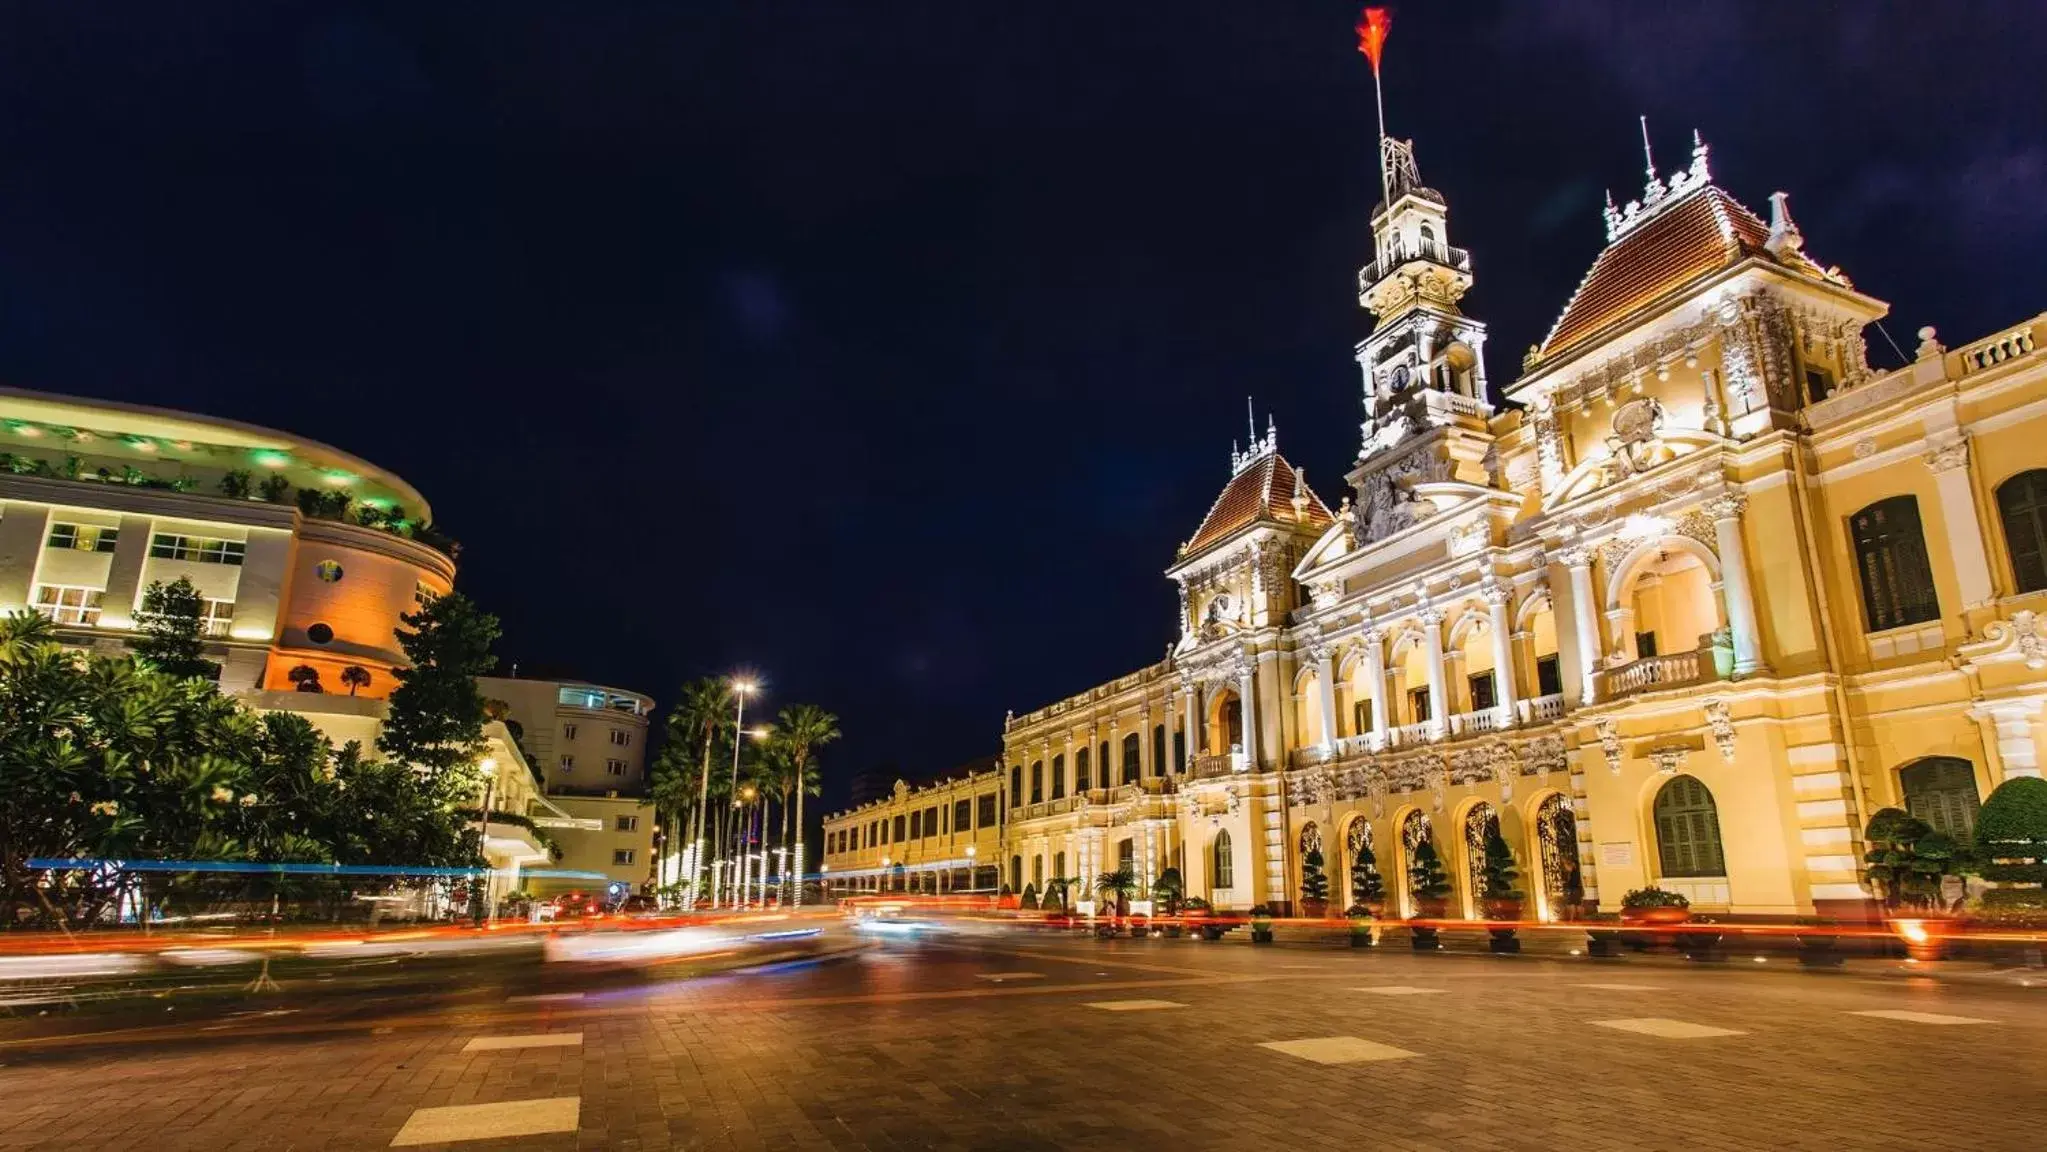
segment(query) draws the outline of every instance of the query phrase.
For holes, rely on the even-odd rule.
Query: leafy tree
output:
[[[359,665],[347,665],[341,672],[339,678],[341,683],[348,688],[350,697],[354,697],[359,689],[369,687],[372,682],[372,675],[367,669]]]
[[[154,580],[145,592],[135,621],[140,635],[131,645],[137,657],[164,674],[182,678],[217,679],[219,666],[203,657],[202,631],[206,602],[189,578],[182,576],[170,584]]]
[[[1451,886],[1432,840],[1423,840],[1414,850],[1409,879],[1410,892],[1418,904],[1433,904],[1445,900],[1451,892]]]
[[[1484,843],[1481,882],[1481,896],[1486,900],[1517,901],[1524,899],[1524,894],[1518,889],[1519,873],[1515,858],[1496,821],[1488,827]]]
[[[324,692],[318,669],[309,664],[299,664],[288,671],[287,677],[298,692],[315,694]]]
[[[219,489],[224,496],[234,499],[245,499],[250,495],[252,475],[248,470],[231,470],[224,474],[219,482]]]
[[[814,705],[796,704],[783,708],[778,716],[774,739],[786,754],[792,777],[792,785],[796,796],[795,815],[798,838],[802,836],[803,799],[805,794],[818,795],[821,790],[821,781],[816,768],[817,753],[823,745],[839,739],[841,735],[836,716]],[[795,898],[800,903],[800,885]]]
[[[701,853],[707,860],[712,853],[705,832],[713,798],[727,799],[728,778],[714,781],[712,767],[722,737],[729,734],[734,720],[730,685],[722,678],[701,677],[682,686],[677,705],[668,718],[665,739],[652,769],[654,799],[671,828],[681,812],[693,810],[687,844],[702,846]],[[696,756],[697,772],[689,771],[692,754]],[[699,878],[709,874],[698,861]]]
[[[1896,808],[1884,808],[1873,815],[1864,833],[1868,845],[1863,876],[1887,906],[1939,907],[1945,902],[1942,891],[1946,876],[1967,874],[1975,868],[1970,853],[1946,834],[1935,831],[1930,824]]]
[[[1329,885],[1323,854],[1319,849],[1311,849],[1303,855],[1301,880],[1303,901],[1327,902]]]
[[[1384,900],[1384,879],[1377,867],[1375,854],[1369,844],[1361,844],[1352,862],[1351,871],[1351,891],[1354,904],[1375,904]]]
[[[452,593],[436,598],[415,613],[402,615],[397,639],[410,664],[393,672],[397,685],[389,697],[390,712],[378,739],[378,749],[389,757],[423,770],[436,791],[445,796],[467,786],[464,770],[482,756],[486,703],[474,680],[497,663],[490,649],[500,633],[498,618],[480,610],[464,594]]]
[[[274,504],[287,504],[292,494],[292,484],[288,477],[281,474],[272,474],[264,479],[258,487],[258,493],[264,501]]]

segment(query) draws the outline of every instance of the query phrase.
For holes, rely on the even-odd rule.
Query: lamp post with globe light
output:
[[[971,892],[975,887],[975,858],[977,854],[977,846],[969,843],[965,848],[964,853],[967,859],[967,873],[965,889]]]
[[[692,856],[691,881],[688,906],[693,908],[706,846],[704,831],[704,822],[708,807],[708,764],[701,778],[695,844]],[[732,786],[736,793],[739,753],[738,747],[746,697],[759,689],[757,683],[744,678],[734,678],[729,685],[735,701],[734,752],[732,774]],[[712,883],[712,907],[717,908],[720,902],[719,869],[714,869]]]

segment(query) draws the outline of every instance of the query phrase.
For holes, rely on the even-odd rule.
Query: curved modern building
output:
[[[0,613],[29,609],[53,618],[68,642],[115,651],[134,635],[136,615],[149,585],[188,576],[206,599],[210,657],[220,663],[223,691],[293,690],[311,674],[323,691],[382,699],[395,687],[390,671],[404,660],[395,638],[400,615],[451,589],[456,571],[450,547],[431,527],[431,508],[419,492],[390,472],[338,449],[287,432],[165,409],[0,388]]]

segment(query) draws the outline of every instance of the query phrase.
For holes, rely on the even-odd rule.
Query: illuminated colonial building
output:
[[[1350,861],[1369,845],[1387,882],[1391,915],[1408,913],[1414,848],[1432,840],[1453,880],[1452,914],[1472,915],[1480,844],[1496,825],[1520,860],[1535,913],[1551,919],[1651,884],[1684,893],[1700,911],[1789,916],[1857,907],[1861,828],[1878,807],[1904,806],[1946,831],[1967,831],[1980,797],[2008,776],[2038,774],[2047,683],[2047,453],[2047,315],[1947,349],[1925,328],[1913,363],[1879,373],[1866,362],[1863,331],[1888,308],[1809,255],[1781,193],[1764,220],[1716,185],[1697,137],[1687,167],[1649,178],[1641,200],[1605,210],[1606,245],[1497,407],[1487,386],[1483,327],[1458,307],[1475,274],[1470,253],[1450,245],[1448,200],[1421,183],[1410,143],[1381,141],[1387,200],[1372,213],[1375,253],[1359,273],[1359,298],[1377,326],[1356,349],[1366,418],[1339,507],[1320,500],[1268,431],[1234,459],[1224,491],[1166,572],[1179,588],[1179,641],[1166,660],[1005,722],[1005,884],[1131,867],[1146,883],[1170,865],[1217,907],[1294,906],[1308,848],[1323,853],[1335,909],[1349,903]]]
[[[938,894],[967,891],[994,892],[998,883],[998,863],[1002,842],[1002,778],[984,759],[962,774],[918,788],[898,779],[888,797],[827,816],[823,822],[824,850],[822,883],[831,896],[890,891]]]

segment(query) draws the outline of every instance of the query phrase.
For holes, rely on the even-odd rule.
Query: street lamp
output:
[[[705,848],[704,823],[708,807],[708,762],[700,780],[700,792],[697,813],[695,842],[687,907],[694,908]],[[735,733],[743,721],[745,698],[759,689],[757,683],[744,678],[733,678],[729,685],[736,702]],[[737,790],[738,742],[735,734],[732,777],[732,787]],[[712,886],[712,906],[718,908],[720,888],[714,871]]]
[[[968,861],[967,872],[966,889],[970,891],[975,887],[975,868],[974,861],[977,854],[977,845],[970,844],[965,847],[965,855]]]

